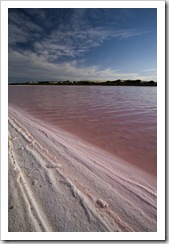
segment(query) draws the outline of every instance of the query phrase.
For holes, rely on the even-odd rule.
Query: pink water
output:
[[[101,148],[115,155],[155,176],[157,173],[157,91],[156,87],[131,87],[75,86],[9,86],[9,105],[13,107],[17,107],[22,110],[41,120],[52,124],[76,135],[84,140]]]

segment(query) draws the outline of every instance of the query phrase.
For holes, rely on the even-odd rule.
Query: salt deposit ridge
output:
[[[43,123],[34,118],[22,113],[16,109],[9,107],[9,215],[9,231],[16,232],[66,232],[113,232],[138,232],[157,231],[157,224],[156,217],[157,213],[156,196],[156,178],[144,172],[104,151],[84,142],[68,133]]]

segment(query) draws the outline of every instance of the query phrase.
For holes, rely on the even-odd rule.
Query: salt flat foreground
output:
[[[36,121],[33,117],[29,117],[22,113],[9,107],[9,194],[9,231],[16,232],[36,232],[40,231],[51,232],[65,231],[76,232],[93,232],[97,231],[101,232],[120,231],[134,232],[157,231],[156,214],[156,180],[151,176],[143,172],[131,165],[123,162],[102,151],[95,148],[88,144],[81,141],[65,132]]]

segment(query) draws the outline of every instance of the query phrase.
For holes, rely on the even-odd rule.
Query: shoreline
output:
[[[10,108],[15,110],[15,113],[17,110],[18,116],[23,116],[28,122],[29,123],[30,121],[43,128],[41,129],[47,132],[45,133],[51,133],[56,136],[57,134],[57,139],[61,140],[61,142],[73,151],[74,151],[75,148],[79,148],[80,151],[77,153],[80,153],[86,149],[89,155],[90,153],[90,157],[93,157],[93,155],[97,155],[98,157],[102,157],[108,161],[108,163],[107,168],[109,164],[114,167],[115,167],[116,163],[118,165],[116,169],[120,169],[118,167],[124,172],[126,172],[126,174],[130,174],[132,172],[127,168],[132,168],[132,171],[134,171],[136,175],[140,175],[140,178],[145,178],[146,182],[153,186],[155,189],[157,185],[157,175],[152,173],[151,172],[146,170],[138,164],[132,164],[134,163],[128,161],[123,158],[116,155],[109,150],[104,149],[100,146],[98,144],[92,143],[88,140],[71,131],[55,125],[50,122],[42,120],[37,117],[35,117],[33,113],[26,112],[16,106],[13,106],[15,107],[9,105]],[[113,165],[110,163],[113,161]]]
[[[31,118],[27,118],[22,114],[14,109],[9,107],[9,193],[9,231],[88,231],[156,231],[156,187],[155,180],[149,182],[150,176],[145,174],[130,165],[126,166],[116,158],[113,159],[110,155],[96,148],[75,139],[70,134],[55,128],[50,129]],[[14,220],[18,214],[20,223],[14,227]],[[24,220],[27,215],[28,223]],[[20,198],[15,197],[19,194]],[[24,209],[28,209],[25,213]]]

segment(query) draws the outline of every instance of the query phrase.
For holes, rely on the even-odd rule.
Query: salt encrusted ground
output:
[[[156,216],[156,179],[131,165],[116,158],[76,138],[65,132],[36,120],[10,107],[9,108],[9,173],[8,177],[9,183],[9,231],[14,232],[35,232],[39,231],[56,232],[61,231],[68,232],[123,231],[137,231],[141,232],[148,231],[157,231]]]

